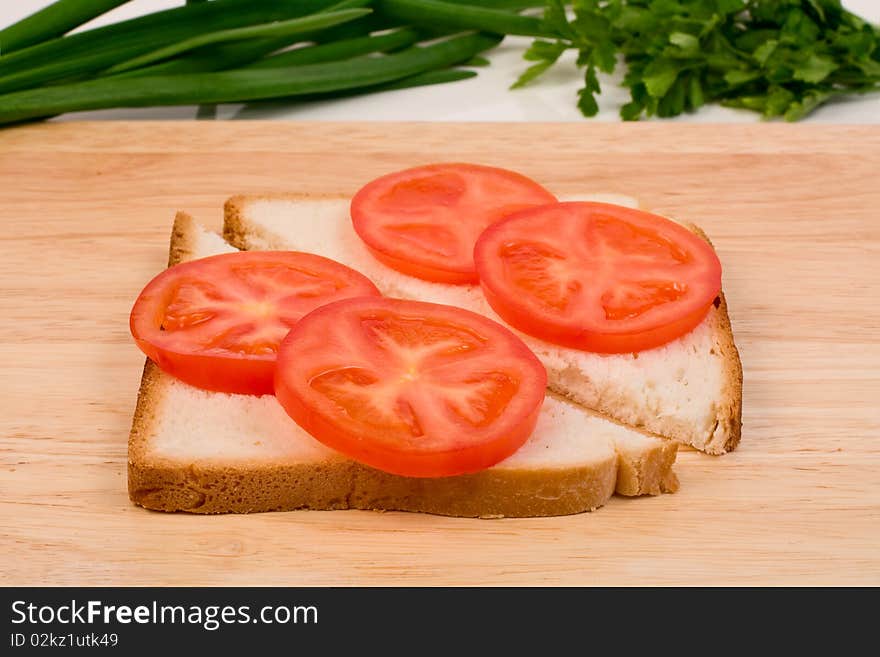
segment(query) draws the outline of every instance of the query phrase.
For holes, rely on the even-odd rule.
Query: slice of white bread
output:
[[[598,354],[558,346],[516,331],[547,367],[550,389],[563,397],[630,426],[690,445],[707,453],[720,454],[734,449],[740,440],[742,372],[723,294],[719,295],[704,321],[694,330],[667,345],[633,354]],[[365,274],[388,296],[450,304],[478,312],[504,323],[488,304],[479,286],[432,283],[402,274],[375,260],[352,228],[347,197],[296,195],[236,196],[226,202],[224,236],[231,244],[244,249],[293,249],[315,253],[341,262]],[[565,200],[591,200],[638,207],[637,201],[627,197],[596,195]],[[695,225],[689,228],[709,241]]]
[[[550,394],[546,399],[535,432],[519,451],[494,467],[475,474],[443,478],[421,479],[391,475],[348,460],[315,440],[292,421],[272,396],[259,397],[201,391],[168,375],[146,361],[129,443],[128,491],[133,502],[153,510],[204,513],[249,512],[301,509],[360,509],[405,510],[467,517],[542,516],[578,513],[602,506],[615,491],[627,496],[675,491],[679,485],[672,468],[676,454],[675,445],[621,426]],[[187,260],[234,250],[217,235],[204,229],[182,212],[175,219],[168,266]]]

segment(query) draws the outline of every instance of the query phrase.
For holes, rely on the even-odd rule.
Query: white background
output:
[[[228,104],[217,109],[217,118],[324,120],[418,120],[441,121],[584,121],[575,106],[576,92],[581,83],[580,74],[571,63],[571,56],[537,82],[525,89],[509,91],[509,87],[526,65],[520,56],[531,39],[510,37],[488,55],[493,65],[480,69],[477,78],[449,84],[390,92],[376,95],[268,109]],[[808,120],[814,122],[858,123],[880,123],[880,93],[830,104],[816,111]],[[65,115],[62,120],[120,118],[134,119],[195,118],[196,107],[177,107],[103,111]],[[90,25],[99,25],[183,4],[183,0],[133,0],[96,20]],[[697,122],[753,122],[761,120],[753,113],[712,106],[674,120]],[[618,107],[628,99],[628,93],[609,79],[604,79],[598,121],[618,121]],[[0,0],[0,26],[5,26],[49,4],[49,0]],[[880,0],[843,0],[846,7],[875,23],[880,23]]]

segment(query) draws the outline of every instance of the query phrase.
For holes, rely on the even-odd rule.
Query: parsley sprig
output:
[[[602,92],[597,72],[612,73],[621,59],[628,67],[622,83],[630,90],[632,100],[619,109],[622,119],[635,120],[645,116],[672,117],[712,103],[758,111],[768,118],[779,117],[795,122],[837,96],[880,90],[880,30],[841,6],[840,0],[578,0],[572,4],[572,15],[565,14],[568,3],[557,0],[548,0],[543,19],[544,28],[556,39],[536,39],[524,56],[533,63],[513,86],[525,86],[555,64],[565,50],[578,50],[577,66],[584,68],[584,86],[578,93],[578,107],[586,117],[598,114],[597,95]]]

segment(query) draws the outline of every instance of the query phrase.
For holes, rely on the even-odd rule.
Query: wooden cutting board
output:
[[[623,125],[586,122],[576,124],[74,123],[37,125],[0,131],[0,239],[4,248],[0,264],[0,553],[2,584],[59,585],[800,584],[880,584],[880,184],[880,128],[868,127],[682,125],[678,123]],[[126,491],[126,443],[143,360],[128,334],[128,311],[141,286],[165,264],[171,217],[180,208],[219,230],[223,200],[235,193],[290,191],[351,192],[370,178],[394,169],[437,160],[463,160],[516,168],[560,193],[603,192],[631,194],[656,211],[700,223],[717,245],[745,379],[742,447],[720,458],[682,450],[677,463],[681,492],[659,498],[615,499],[594,513],[561,518],[470,520],[401,513],[301,512],[209,517],[148,512],[129,503]]]

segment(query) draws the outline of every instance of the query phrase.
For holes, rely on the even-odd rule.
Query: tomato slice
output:
[[[173,266],[155,277],[144,289],[136,300],[130,316],[130,330],[140,349],[162,369],[187,383],[207,390],[252,394],[272,394],[276,355],[279,343],[304,315],[321,305],[344,298],[380,294],[372,282],[358,272],[327,258],[299,252],[238,252],[207,257]]]
[[[316,439],[353,459],[386,472],[413,477],[438,477],[474,472],[490,467],[515,452],[533,432],[545,394],[546,371],[533,353],[510,330],[481,315],[450,306],[385,298],[363,298],[341,301],[319,308],[303,318],[280,345],[275,384],[276,396],[289,415]]]
[[[665,344],[693,329],[703,320],[721,288],[721,264],[708,242],[668,219],[639,210],[601,203],[569,202],[520,212],[490,227],[479,239],[475,248],[475,259],[483,290],[491,306],[507,322],[526,333],[560,345],[604,353],[636,352]]]
[[[448,283],[477,283],[477,275],[473,260],[473,248],[478,237],[489,225],[514,212],[539,205],[556,202],[556,198],[539,184],[520,174],[503,169],[463,163],[442,163],[413,168],[383,176],[369,183],[354,196],[351,205],[351,215],[355,230],[378,260],[403,273],[432,281]]]

